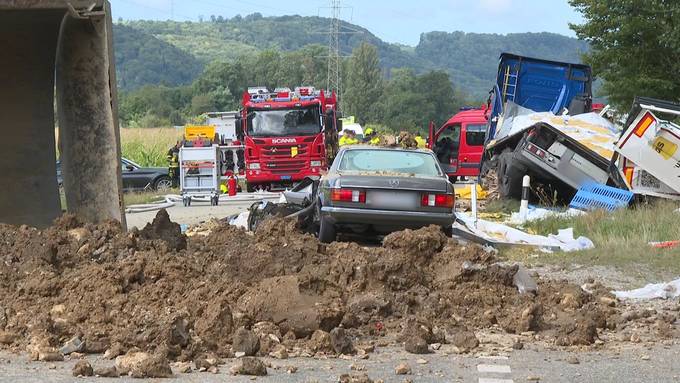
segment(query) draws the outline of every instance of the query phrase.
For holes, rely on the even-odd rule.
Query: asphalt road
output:
[[[243,212],[249,208],[256,199],[247,201],[231,202],[221,200],[219,206],[211,206],[209,202],[193,202],[191,206],[185,208],[181,202],[176,203],[173,207],[166,209],[168,212],[172,221],[180,224],[193,225],[208,221],[213,218],[219,219]],[[128,228],[136,227],[140,229],[152,221],[158,211],[148,211],[150,212],[132,213],[126,213],[126,219]],[[464,183],[458,183],[454,185],[457,190],[468,186]],[[247,194],[241,194],[238,196],[243,196]]]
[[[256,200],[248,200],[250,201],[228,202],[222,202],[217,206],[211,206],[209,202],[192,202],[191,206],[186,207],[180,202],[176,203],[173,207],[166,209],[172,221],[180,224],[193,225],[208,221],[213,218],[219,219],[223,218],[246,211]],[[136,227],[140,229],[153,220],[158,211],[149,211],[138,213],[126,213],[126,219],[128,228]]]
[[[448,354],[446,346],[436,353],[425,355],[408,354],[397,348],[379,348],[365,360],[295,358],[286,360],[264,359],[272,365],[268,370],[268,377],[231,376],[228,371],[234,360],[226,360],[217,374],[193,372],[189,374],[175,374],[175,378],[165,381],[188,382],[249,382],[253,380],[275,382],[336,382],[341,374],[367,374],[374,380],[381,379],[385,382],[404,382],[408,379],[415,383],[448,382],[504,383],[535,381],[546,382],[582,382],[605,383],[642,382],[646,383],[679,381],[680,365],[676,363],[680,349],[678,344],[648,346],[637,344],[625,349],[614,351],[584,351],[550,350],[529,345],[526,349],[512,352],[507,356],[482,357]],[[71,376],[71,370],[76,361],[49,363],[27,361],[26,357],[0,352],[0,381],[9,383],[76,382],[93,382],[112,381],[125,382],[158,381],[121,378],[115,380],[100,378],[76,378]],[[411,375],[396,375],[394,369],[399,363],[407,363],[413,371]],[[113,363],[91,355],[90,360],[94,367]],[[576,356],[580,364],[571,364],[566,361],[569,356]],[[295,366],[299,369],[293,375],[286,372],[288,366]],[[417,359],[426,360],[427,364],[418,364]]]

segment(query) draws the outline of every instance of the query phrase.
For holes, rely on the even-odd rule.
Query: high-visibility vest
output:
[[[355,138],[351,138],[346,136],[342,136],[339,140],[339,146],[352,145],[358,144],[359,141]]]
[[[425,139],[424,139],[420,136],[416,136],[415,139],[417,143],[417,147],[420,148],[424,148],[426,147],[426,143]]]

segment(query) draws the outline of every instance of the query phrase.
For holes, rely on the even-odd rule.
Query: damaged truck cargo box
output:
[[[613,147],[620,134],[612,123],[595,113],[590,113],[592,104],[592,71],[588,65],[556,62],[507,54],[501,54],[497,78],[489,103],[492,108],[489,121],[481,171],[482,178],[489,172],[495,172],[498,183],[499,194],[504,198],[520,198],[522,178],[527,175],[547,186],[546,190],[557,192],[563,198],[570,198],[583,183],[607,183],[609,178],[608,169],[614,152]]]
[[[666,119],[677,119],[680,114],[680,104],[647,98],[637,97],[626,121],[626,127],[615,147],[616,153],[612,162],[612,168],[613,178],[619,187],[630,189],[634,194],[673,199],[680,199],[680,155],[678,151],[680,144],[680,126]]]

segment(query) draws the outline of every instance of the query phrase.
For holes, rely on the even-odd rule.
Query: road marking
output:
[[[508,356],[498,355],[484,355],[478,357],[479,359],[498,360],[508,360],[509,358]]]
[[[511,370],[510,366],[506,365],[497,365],[481,364],[477,366],[477,369],[479,373],[491,373],[506,374],[510,374]]]
[[[487,378],[479,378],[479,383],[513,383],[515,382],[511,379],[505,379]]]

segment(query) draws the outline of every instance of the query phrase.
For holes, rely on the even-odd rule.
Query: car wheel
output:
[[[513,198],[518,199],[521,194],[521,179],[512,168],[512,151],[507,150],[500,154],[498,162],[497,174],[499,191],[501,198]]]
[[[154,182],[153,186],[154,190],[158,191],[165,192],[171,189],[173,185],[172,179],[170,177],[166,176],[162,176],[157,178]]]
[[[327,217],[321,217],[319,227],[319,234],[318,238],[321,243],[330,243],[336,240],[336,231],[335,226],[331,223]]]

